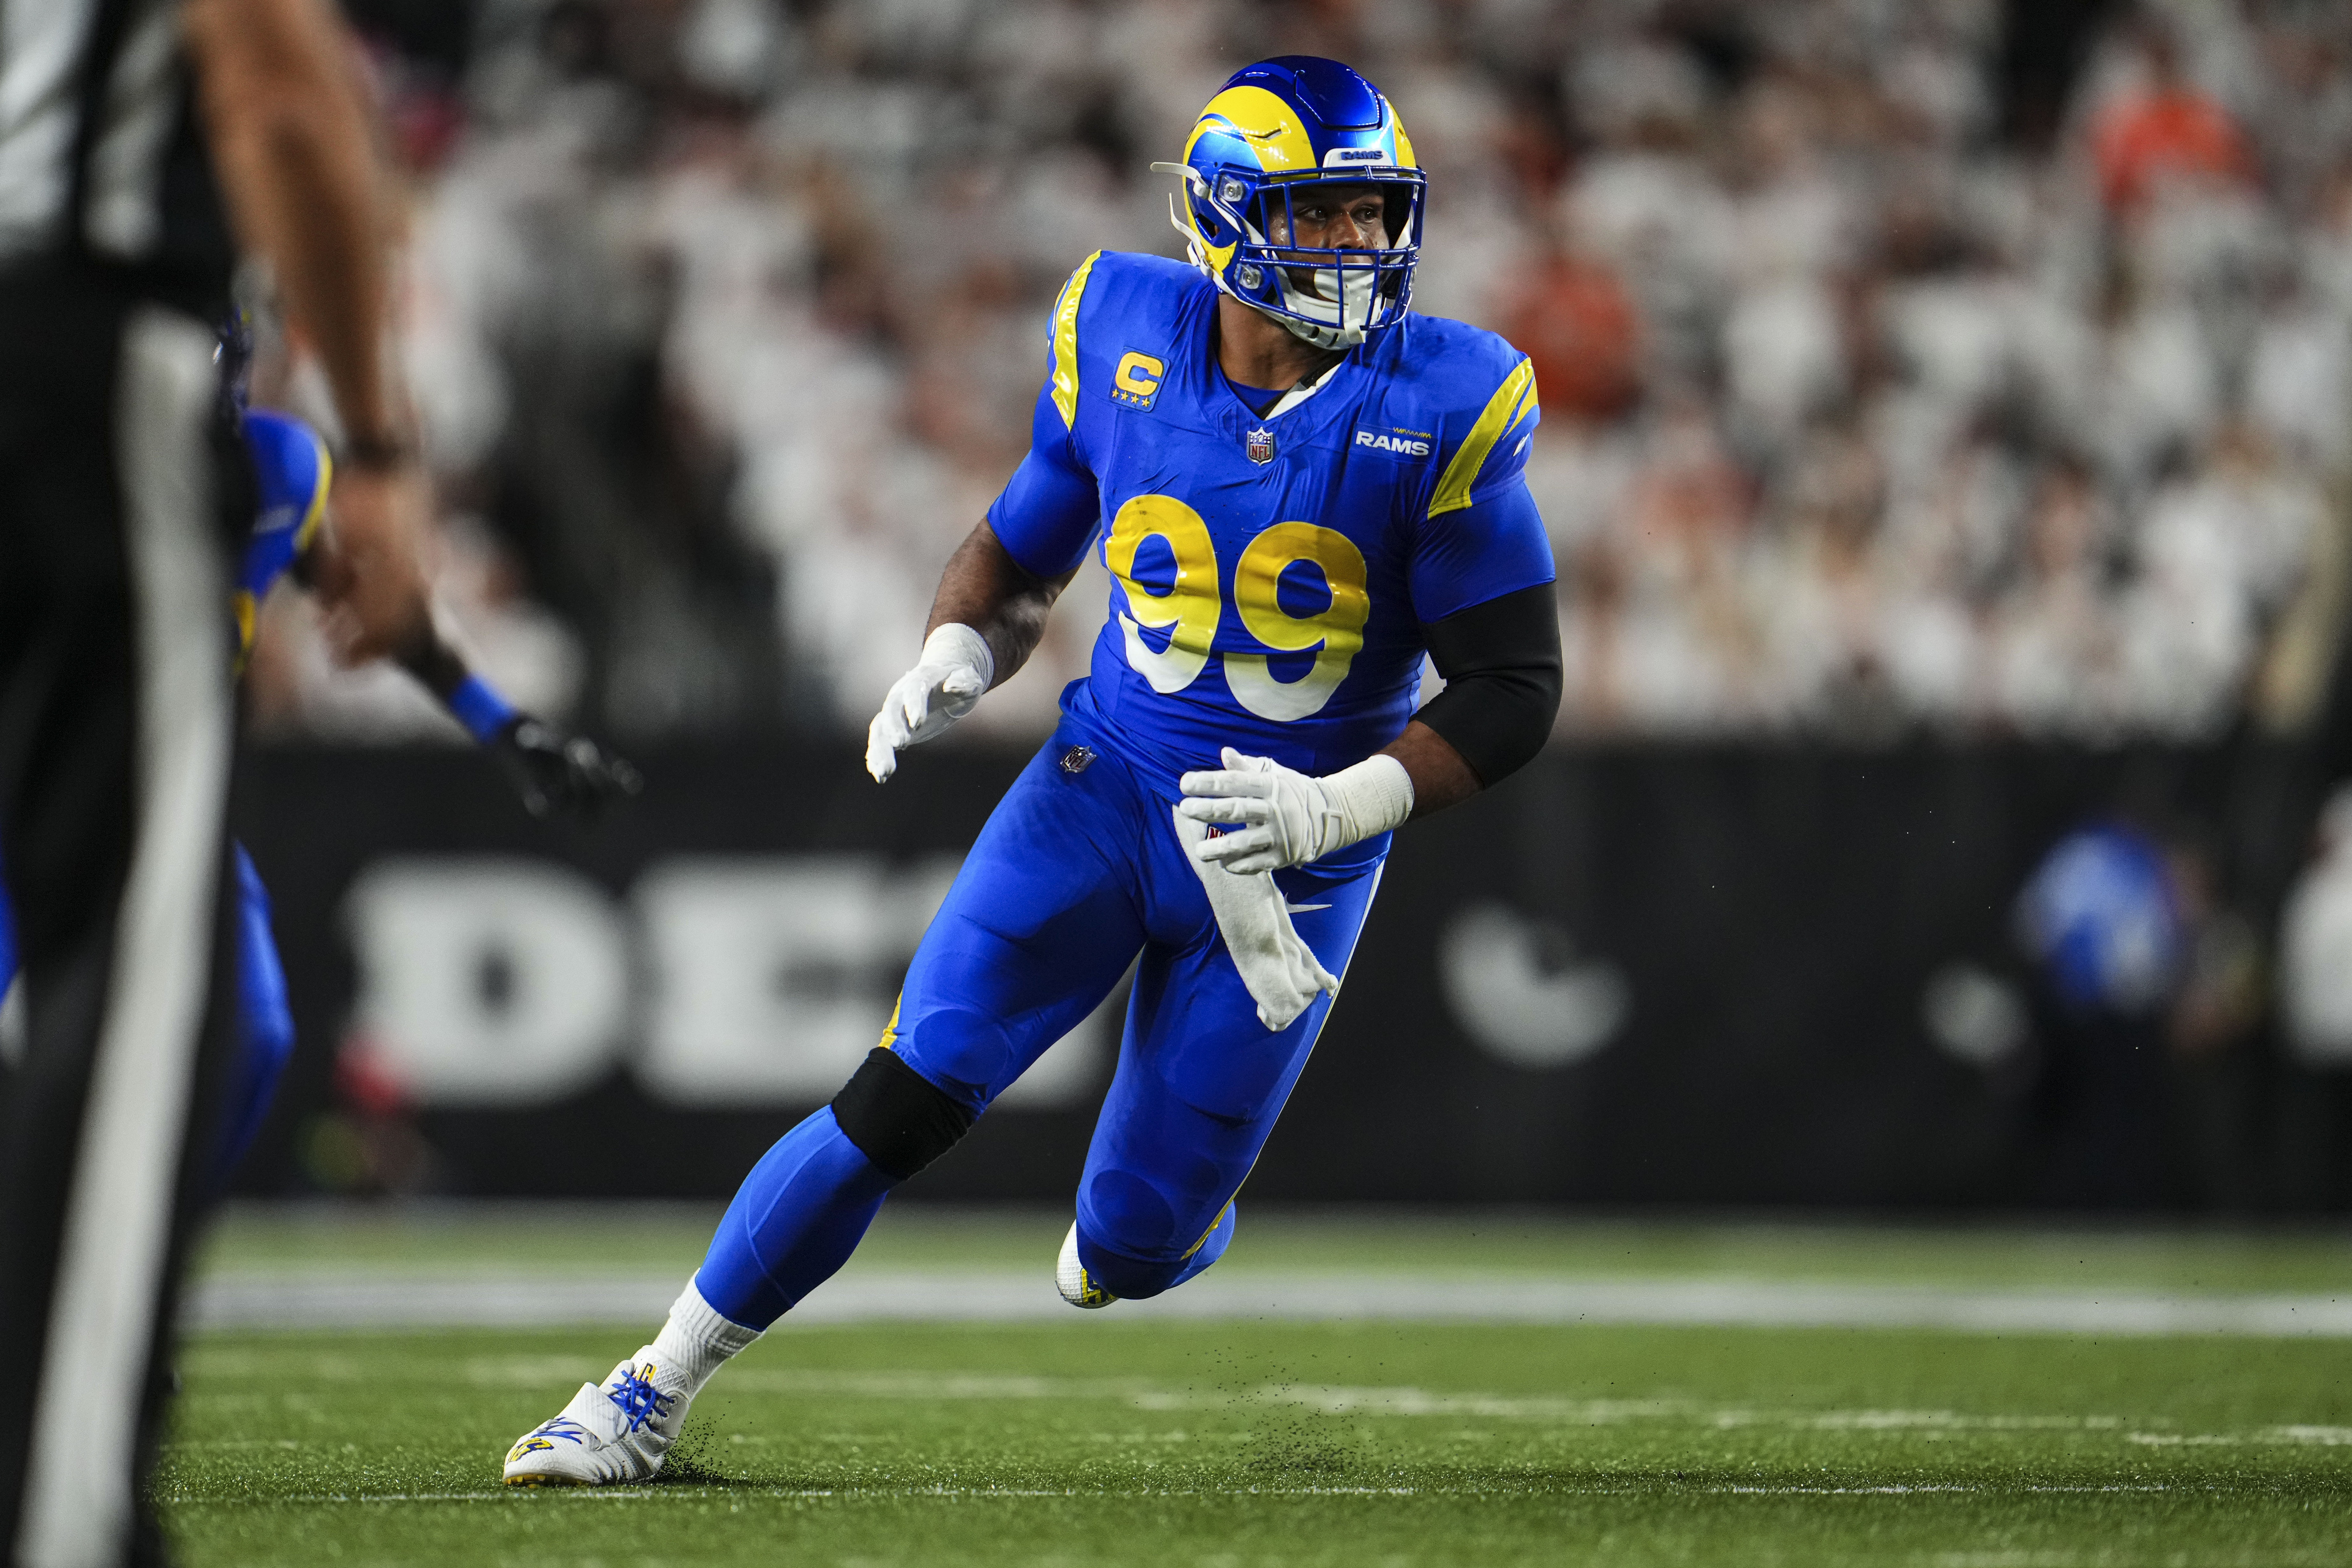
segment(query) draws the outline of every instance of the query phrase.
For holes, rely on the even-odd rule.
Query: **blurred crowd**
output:
[[[1018,461],[1045,363],[1045,313],[1068,269],[1097,247],[1180,253],[1152,158],[1172,156],[1206,97],[1241,62],[1282,52],[1347,58],[1395,101],[1431,179],[1416,308],[1496,328],[1535,357],[1546,418],[1528,471],[1559,558],[1568,734],[2212,738],[2247,721],[2290,724],[2316,702],[2341,621],[2352,460],[2352,40],[2332,4],[2001,6],[1998,0],[1325,0],[1312,5],[1205,0],[484,0],[446,58],[383,42],[372,62],[411,187],[404,347],[444,510],[446,615],[517,696],[630,738],[777,728],[856,730],[915,648],[938,570]],[[274,605],[256,679],[262,724],[348,735],[424,732],[439,721],[392,680],[333,674],[294,605]],[[978,709],[974,726],[1035,732],[1101,623],[1104,588],[1091,574],[1072,589],[1032,670]]]

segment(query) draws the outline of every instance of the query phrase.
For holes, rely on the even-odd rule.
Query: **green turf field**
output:
[[[1957,1226],[1929,1227],[1701,1219],[1671,1222],[1558,1218],[1524,1211],[1248,1210],[1219,1273],[1391,1269],[1417,1274],[1570,1275],[1580,1278],[1705,1276],[1945,1285],[2352,1290],[2352,1234],[2312,1229],[2264,1234],[2228,1230]],[[302,1273],[321,1268],[404,1273],[574,1271],[601,1258],[683,1278],[698,1262],[720,1210],[717,1205],[490,1205],[368,1208],[257,1205],[237,1209],[211,1236],[202,1267],[217,1271]],[[1050,1267],[1070,1217],[1066,1211],[897,1206],[885,1210],[849,1268]]]
[[[2352,1563],[2352,1340],[2014,1338],[1900,1331],[1141,1321],[1113,1310],[1055,1323],[780,1330],[735,1363],[696,1406],[681,1474],[657,1486],[589,1494],[508,1492],[495,1485],[503,1447],[637,1342],[622,1331],[206,1334],[184,1353],[184,1393],[158,1495],[187,1563],[677,1564],[1045,1563],[1080,1564],[1902,1563],[1958,1568]],[[1223,1268],[1325,1268],[1852,1279],[1895,1281],[2335,1289],[2352,1283],[2352,1249],[2335,1238],[1563,1225],[1493,1219],[1347,1225],[1302,1218],[1245,1226]],[[219,1239],[214,1270],[573,1266],[591,1237],[694,1255],[697,1216],[651,1212],[531,1224],[512,1215],[338,1222],[245,1215]],[[884,1228],[866,1266],[1027,1260],[1052,1216],[914,1217]]]

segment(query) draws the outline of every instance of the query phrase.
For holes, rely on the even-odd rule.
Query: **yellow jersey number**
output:
[[[1285,521],[1265,530],[1244,551],[1234,572],[1234,600],[1245,629],[1261,644],[1280,653],[1315,652],[1313,667],[1297,680],[1283,681],[1270,672],[1266,655],[1228,654],[1223,660],[1228,687],[1245,710],[1274,721],[1293,722],[1320,711],[1345,678],[1360,647],[1370,608],[1362,552],[1342,532],[1301,521]],[[1157,494],[1134,497],[1118,509],[1105,546],[1106,563],[1127,605],[1118,616],[1129,664],[1160,694],[1173,694],[1191,685],[1205,667],[1223,613],[1220,567],[1208,527],[1196,511],[1174,498]],[[1293,616],[1277,601],[1282,572],[1302,561],[1318,567],[1330,594],[1330,605],[1311,616]],[[1162,592],[1154,593],[1133,578],[1137,554],[1146,537],[1163,539],[1174,557],[1174,581]],[[1154,650],[1140,635],[1144,627],[1169,631],[1165,650]]]

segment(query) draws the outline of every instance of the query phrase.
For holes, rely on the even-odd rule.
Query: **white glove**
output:
[[[1181,814],[1181,805],[1171,820],[1191,864],[1202,883],[1216,924],[1264,1026],[1276,1033],[1289,1026],[1321,994],[1339,994],[1339,982],[1322,964],[1293,925],[1285,896],[1269,873],[1238,874],[1202,861],[1201,852],[1212,840],[1206,826]]]
[[[984,638],[971,626],[950,622],[936,629],[926,640],[918,664],[894,684],[869,727],[866,762],[869,773],[880,783],[895,773],[897,752],[936,737],[970,711],[992,681],[993,657]]]
[[[1196,851],[1199,858],[1237,873],[1268,872],[1311,862],[1349,845],[1401,825],[1411,814],[1414,797],[1411,777],[1397,759],[1379,753],[1334,774],[1318,777],[1293,771],[1267,758],[1246,756],[1228,746],[1222,751],[1223,771],[1189,772],[1179,782],[1186,797],[1174,808],[1181,816],[1204,824],[1244,824],[1242,829],[1208,839]]]

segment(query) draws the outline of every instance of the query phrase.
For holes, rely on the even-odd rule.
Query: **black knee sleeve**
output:
[[[830,1104],[842,1132],[878,1168],[900,1181],[912,1176],[952,1147],[971,1128],[977,1114],[929,1082],[889,1049],[877,1046]]]

